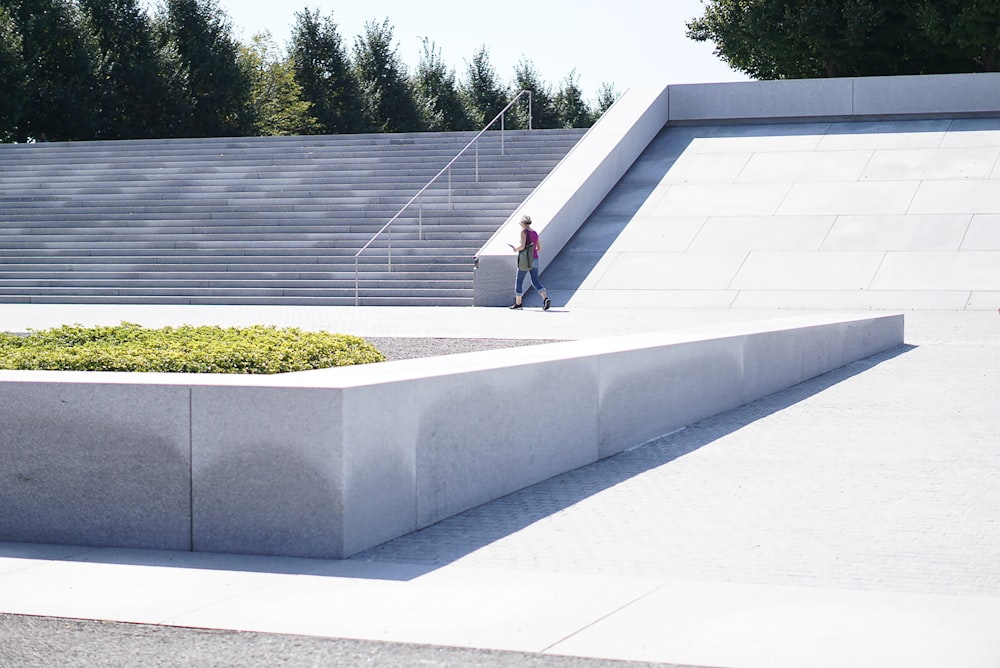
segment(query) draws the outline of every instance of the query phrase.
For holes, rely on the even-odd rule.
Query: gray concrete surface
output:
[[[139,665],[148,668],[222,668],[259,666],[293,668],[315,668],[323,666],[378,666],[382,668],[407,668],[417,665],[429,668],[491,668],[515,666],[527,668],[639,668],[664,665],[641,662],[623,662],[536,654],[357,640],[155,626],[0,614],[0,665],[21,668],[50,668],[56,665],[66,668],[134,668]]]
[[[373,641],[561,656],[718,666],[1000,666],[1000,497],[993,476],[1000,462],[995,435],[1000,427],[1000,318],[993,312],[907,312],[906,346],[791,388],[585,468],[554,478],[346,560],[326,561],[13,544],[0,545],[0,612]],[[719,321],[717,312],[577,309],[551,312],[492,309],[426,309],[411,323],[413,335],[574,338]],[[242,320],[341,325],[337,330],[372,336],[397,336],[410,317],[406,310],[223,310],[164,313],[100,308],[86,313],[91,320]],[[0,323],[14,330],[84,313],[0,308]],[[120,651],[149,641],[122,639],[111,644]],[[291,662],[298,653],[294,643],[284,650]],[[509,665],[519,665],[520,656],[502,655]]]
[[[1000,188],[1000,118],[978,118],[676,126],[666,125],[540,276],[555,305],[575,307],[758,308],[992,310],[1000,297]]]
[[[818,314],[533,346],[516,352],[497,351],[271,375],[0,371],[0,465],[14,480],[0,487],[0,540],[112,547],[341,559],[554,476],[578,468],[694,422],[903,343],[902,314]],[[511,396],[529,396],[544,408],[544,419],[529,425],[510,419]]]

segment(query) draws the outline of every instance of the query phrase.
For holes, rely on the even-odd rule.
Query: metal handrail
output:
[[[447,171],[448,175],[448,185],[449,205],[451,205],[451,167],[471,146],[476,145],[476,158],[475,169],[476,181],[479,182],[479,151],[478,140],[499,120],[501,124],[501,155],[505,155],[504,132],[504,116],[520,98],[526,95],[528,102],[528,129],[532,130],[532,94],[530,90],[523,89],[467,144],[396,213],[355,255],[355,305],[360,305],[359,286],[359,258],[380,236],[388,230],[388,252],[387,259],[389,271],[392,271],[391,225],[416,201],[421,200],[423,193]],[[422,200],[418,204],[418,236],[422,241]]]

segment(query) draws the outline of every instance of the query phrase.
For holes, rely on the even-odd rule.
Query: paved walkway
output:
[[[1000,494],[994,478],[1000,467],[1000,320],[995,313],[907,313],[907,346],[852,365],[585,468],[560,476],[342,561],[0,544],[0,612],[528,652],[539,658],[568,656],[709,666],[930,666],[997,667],[1000,659]],[[53,307],[0,305],[0,328],[18,330],[69,322],[140,322],[146,324],[276,322],[374,336],[576,338],[778,315],[783,313],[576,309],[514,313],[501,309],[282,309],[226,307]],[[510,665],[524,663],[523,655],[508,655]],[[466,656],[446,665],[476,664]]]

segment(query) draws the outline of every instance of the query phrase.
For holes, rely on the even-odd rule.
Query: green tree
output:
[[[798,0],[708,0],[703,16],[688,22],[688,37],[697,41],[712,41],[716,46],[715,53],[732,67],[759,79],[917,74],[950,71],[968,71],[968,60],[933,44],[919,26],[917,12],[919,0],[900,0],[891,3],[878,0],[817,0],[809,2]]]
[[[475,126],[480,129],[495,118],[498,113],[503,110],[509,101],[510,94],[506,87],[501,84],[492,65],[487,48],[483,45],[474,55],[471,62],[467,63],[466,80],[461,88],[468,113]]]
[[[311,112],[318,121],[316,133],[355,133],[365,131],[368,125],[358,83],[350,61],[341,41],[337,26],[332,17],[323,18],[318,11],[304,10],[295,14],[289,53],[293,65],[295,80],[302,90],[302,98],[312,105]]]
[[[262,136],[315,134],[319,128],[319,122],[311,113],[311,104],[303,99],[301,86],[295,81],[293,62],[281,54],[269,32],[253,35],[250,45],[241,46],[241,58],[252,79],[251,94],[251,105],[254,111],[254,133]]]
[[[952,52],[957,52],[970,61],[975,62],[980,71],[1000,71],[1000,58],[997,53],[1000,46],[1000,4],[993,0],[921,0],[918,10],[918,22],[935,45]]]
[[[165,0],[165,6],[158,17],[158,24],[161,46],[173,55],[187,85],[187,93],[192,103],[189,116],[175,134],[190,136],[239,136],[252,132],[252,115],[250,107],[251,84],[249,75],[241,65],[239,57],[239,45],[232,36],[232,28],[225,14],[218,6],[216,0]]]
[[[19,142],[43,135],[51,139],[74,140],[93,138],[98,126],[97,101],[98,83],[95,74],[93,44],[88,40],[81,13],[70,0],[1,0],[0,6],[7,10],[14,21],[21,38],[21,51],[27,82],[24,104],[15,133]]]
[[[621,95],[616,90],[613,84],[608,82],[603,82],[599,90],[595,112],[597,117],[603,115],[618,99]]]
[[[559,127],[559,118],[551,85],[543,81],[530,59],[524,58],[515,66],[514,86],[516,92],[523,90],[531,91],[531,127],[535,129],[542,129]],[[516,127],[525,128],[529,127],[527,120],[528,106],[526,102],[512,107],[512,118],[508,123],[508,127]]]
[[[424,128],[431,131],[449,131],[474,129],[464,105],[454,70],[447,67],[442,60],[440,50],[428,39],[424,37],[421,58],[414,76],[414,93],[421,118],[421,123]]]
[[[363,100],[375,132],[408,132],[422,130],[417,104],[408,77],[406,67],[400,59],[394,44],[393,30],[387,18],[381,23],[372,21],[365,24],[364,33],[356,38],[354,49],[354,68],[361,88]]]
[[[150,19],[135,0],[79,0],[88,21],[88,26],[97,48],[96,68],[99,84],[100,124],[97,133],[98,137],[120,139],[157,137],[171,134],[175,118],[185,111],[185,94],[180,82],[168,75],[169,60],[157,47]]]
[[[579,77],[574,69],[565,77],[562,87],[556,95],[555,105],[561,127],[572,128],[584,128],[593,125],[594,115],[585,101],[578,83]]]
[[[12,141],[16,134],[15,130],[26,104],[26,92],[27,74],[22,55],[22,40],[15,21],[6,8],[0,7],[0,88],[4,93],[0,98],[0,141]]]

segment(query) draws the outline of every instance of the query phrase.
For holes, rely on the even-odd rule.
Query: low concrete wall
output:
[[[542,238],[541,271],[572,237],[666,124],[687,125],[750,122],[781,122],[815,120],[857,120],[883,118],[925,118],[1000,115],[1000,73],[961,74],[740,82],[671,85],[663,88],[629,89],[478,252],[474,299],[477,306],[499,306],[511,303],[516,261],[507,244],[519,240],[518,222],[523,214],[531,215]],[[973,296],[988,303],[990,294]]]
[[[667,120],[672,123],[708,123],[770,120],[784,122],[789,120],[890,118],[987,115],[1000,113],[1000,73],[959,74],[739,82],[669,85],[669,114]]]
[[[478,306],[498,306],[513,303],[516,257],[507,244],[517,244],[520,232],[519,221],[524,214],[530,215],[542,239],[543,252],[540,258],[542,271],[547,260],[554,258],[662,128],[667,117],[667,88],[631,88],[603,115],[553,171],[507,220],[498,231],[478,252],[474,286],[474,303]]]
[[[676,429],[903,343],[903,316],[853,317],[831,315],[591,340],[271,376],[3,371],[0,379],[0,541],[14,541],[341,558]]]

